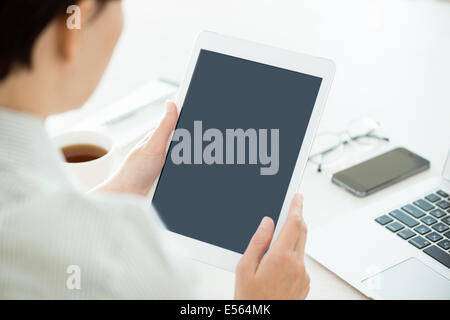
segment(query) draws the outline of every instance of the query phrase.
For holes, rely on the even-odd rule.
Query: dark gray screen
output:
[[[319,90],[322,79],[312,76],[209,51],[202,49],[185,100],[177,127],[187,129],[193,134],[194,121],[203,121],[203,129],[216,128],[222,131],[233,128],[279,129],[279,172],[275,175],[260,175],[260,165],[226,165],[186,164],[176,165],[171,161],[170,154],[175,142],[170,145],[168,157],[162,172],[153,200],[154,207],[169,230],[199,240],[240,253],[244,252],[250,239],[264,216],[268,216],[277,222],[287,190]]]

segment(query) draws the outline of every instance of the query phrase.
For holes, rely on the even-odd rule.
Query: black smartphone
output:
[[[364,197],[368,195],[425,170],[430,167],[430,162],[422,157],[404,148],[397,148],[390,151],[351,167],[336,173],[332,177],[332,181],[336,184],[344,188],[359,197]]]

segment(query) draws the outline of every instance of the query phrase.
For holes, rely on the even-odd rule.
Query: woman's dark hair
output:
[[[32,67],[31,62],[32,51],[35,43],[38,37],[45,28],[57,17],[66,14],[67,8],[71,5],[75,4],[80,0],[0,0],[0,81],[4,80],[11,72],[16,67]],[[103,5],[107,0],[95,0]]]

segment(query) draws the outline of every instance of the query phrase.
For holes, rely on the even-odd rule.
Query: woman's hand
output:
[[[96,190],[100,191],[130,193],[145,196],[149,193],[152,186],[162,169],[166,156],[167,144],[176,126],[178,115],[175,103],[168,101],[166,104],[166,114],[156,130],[137,144],[129,154],[119,171],[108,181]]]
[[[274,223],[270,218],[265,217],[255,233],[237,267],[236,274],[235,299],[243,300],[270,299],[305,299],[309,291],[310,279],[306,271],[304,261],[304,251],[307,233],[307,229],[303,219],[303,196],[298,194],[293,199],[287,219],[278,237],[268,251],[264,254],[272,239],[274,230]]]

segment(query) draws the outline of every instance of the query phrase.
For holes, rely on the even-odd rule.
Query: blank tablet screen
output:
[[[163,222],[170,231],[236,252],[243,253],[263,217],[268,216],[277,222],[319,90],[323,79],[317,77],[213,52],[201,50],[177,125],[185,133],[190,133],[190,139],[180,134],[177,141],[173,139],[152,203]]]

